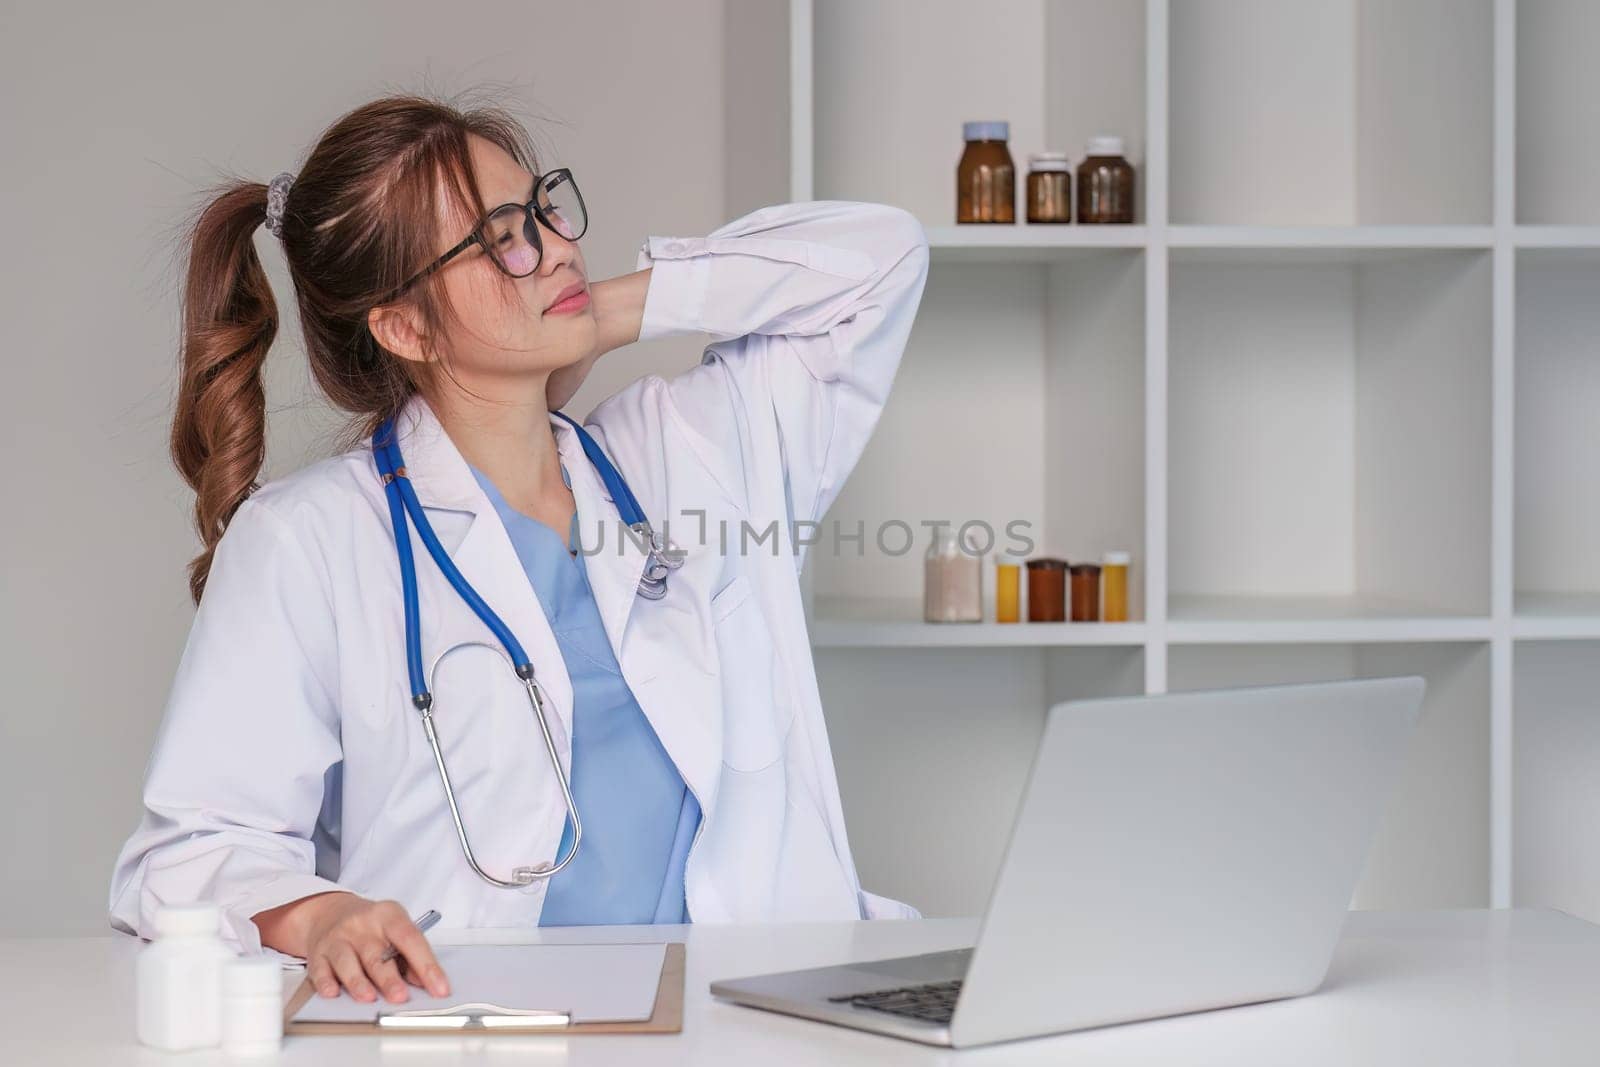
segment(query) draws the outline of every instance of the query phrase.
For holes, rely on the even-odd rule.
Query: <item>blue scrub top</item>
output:
[[[573,515],[569,550],[552,528],[512,508],[490,480],[475,468],[471,471],[496,509],[559,644],[573,689],[570,786],[585,830],[578,854],[567,867],[549,879],[540,926],[670,923],[688,923],[684,881],[686,858],[702,813],[623,677],[601,620],[579,544],[577,516]],[[572,825],[568,817],[557,855],[558,861],[571,847]],[[562,477],[570,488],[570,477],[563,465]]]

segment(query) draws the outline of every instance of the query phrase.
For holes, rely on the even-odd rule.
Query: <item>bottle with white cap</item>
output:
[[[1067,223],[1071,221],[1072,200],[1071,191],[1072,168],[1066,152],[1037,152],[1029,155],[1029,171],[1026,184],[1027,218],[1028,223]]]
[[[957,223],[1010,224],[1015,222],[1015,175],[1013,161],[1007,146],[1009,122],[997,121],[970,121],[963,123],[964,150],[957,167]]]
[[[153,922],[155,939],[142,950],[136,965],[136,1024],[141,1044],[168,1051],[215,1047],[220,1042],[220,970],[224,962],[236,957],[220,937],[220,909],[212,903],[167,905],[156,910]]]
[[[277,1052],[282,1045],[284,1007],[282,969],[277,960],[269,957],[248,957],[226,961],[223,965],[221,981],[221,1044],[225,1052],[244,1055],[269,1054]]]
[[[1103,603],[1102,620],[1108,622],[1128,622],[1128,577],[1131,555],[1125,551],[1109,551],[1104,554],[1102,562],[1102,587]]]
[[[1089,138],[1086,149],[1086,157],[1078,166],[1077,214],[1079,223],[1132,223],[1134,219],[1135,189],[1135,171],[1123,154],[1124,149],[1122,137],[1102,135]]]

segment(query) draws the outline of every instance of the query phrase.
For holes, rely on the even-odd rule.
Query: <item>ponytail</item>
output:
[[[182,312],[181,371],[171,435],[171,452],[178,469],[196,495],[193,515],[204,548],[189,564],[189,587],[195,603],[200,602],[216,546],[235,512],[255,487],[265,459],[265,395],[261,370],[277,331],[277,311],[268,280],[253,243],[255,232],[266,218],[267,185],[240,181],[226,186],[202,211],[191,234]]]
[[[479,217],[485,211],[470,150],[473,136],[489,141],[530,172],[540,172],[529,132],[508,109],[486,103],[468,108],[418,95],[395,95],[372,101],[344,115],[325,131],[292,177],[278,228],[312,377],[328,400],[367,432],[395,413],[428,379],[426,370],[381,349],[367,327],[369,312],[433,259],[438,218]],[[264,463],[266,410],[261,368],[278,329],[277,307],[253,241],[267,217],[269,185],[234,178],[210,190],[186,236],[187,271],[182,300],[181,372],[169,446],[178,469],[195,494],[194,515],[203,550],[189,565],[190,593],[199,604],[217,544],[240,505],[254,491]],[[444,337],[458,320],[446,289],[430,281],[417,284],[404,295],[430,334]]]

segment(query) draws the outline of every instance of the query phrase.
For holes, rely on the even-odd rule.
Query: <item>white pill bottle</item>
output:
[[[282,1014],[284,1006],[282,969],[277,959],[258,956],[224,961],[221,973],[221,1043],[223,1051],[230,1054],[258,1055],[276,1053],[281,1048],[283,1032]]]
[[[137,1032],[141,1044],[168,1052],[218,1046],[221,1036],[221,969],[224,962],[236,956],[220,938],[220,910],[213,904],[164,905],[154,916],[154,940],[142,950],[136,965]]]

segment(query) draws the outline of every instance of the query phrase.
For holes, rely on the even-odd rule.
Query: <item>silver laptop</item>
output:
[[[1050,711],[975,947],[957,951],[714,982],[712,994],[737,1003],[937,1045],[961,1047],[1304,995],[1320,987],[1422,702],[1424,679],[1408,677],[1211,691],[1057,704]]]

